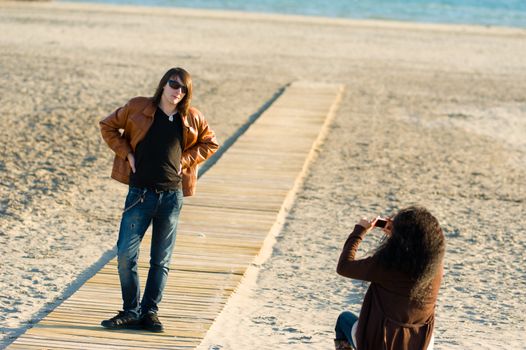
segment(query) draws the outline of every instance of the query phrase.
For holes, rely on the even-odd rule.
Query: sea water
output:
[[[67,0],[77,2],[90,2],[135,5],[196,8],[230,10],[270,13],[303,15],[342,18],[396,20],[401,21],[439,23],[474,24],[488,26],[502,26],[526,28],[526,0],[392,0],[250,0],[118,0]]]

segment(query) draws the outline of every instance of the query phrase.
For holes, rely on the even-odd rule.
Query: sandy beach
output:
[[[526,226],[524,218],[526,198],[526,29],[347,20],[196,10],[58,3],[0,2],[0,257],[0,349],[9,343],[80,286],[114,255],[119,218],[126,188],[109,178],[112,154],[99,135],[98,121],[133,96],[151,96],[158,79],[169,67],[184,66],[194,77],[194,103],[206,116],[221,141],[227,140],[280,89],[297,80],[345,84],[345,93],[328,134],[267,259],[251,266],[246,279],[203,341],[200,349],[331,349],[335,319],[343,309],[358,311],[367,285],[340,278],[334,271],[341,247],[352,227],[361,216],[387,215],[411,204],[422,204],[439,218],[447,238],[444,279],[436,312],[435,349],[526,349]],[[362,254],[372,251],[380,236],[373,234],[363,242]]]

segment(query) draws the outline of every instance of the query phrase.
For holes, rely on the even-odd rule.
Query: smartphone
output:
[[[380,217],[378,218],[377,219],[374,225],[374,226],[380,228],[384,228],[387,224],[387,219],[381,218]]]

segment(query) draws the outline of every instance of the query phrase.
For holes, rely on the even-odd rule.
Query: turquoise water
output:
[[[89,2],[156,6],[198,8],[232,10],[256,12],[318,16],[342,18],[398,20],[404,21],[419,22],[467,24],[474,24],[492,26],[502,26],[526,28],[526,0],[464,0],[460,1],[448,0],[437,0],[433,1],[417,0],[311,0],[304,1],[298,0],[159,0],[148,1],[144,0],[67,0],[77,2]]]

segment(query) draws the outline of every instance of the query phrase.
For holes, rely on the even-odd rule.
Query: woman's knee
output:
[[[337,326],[346,327],[352,327],[352,326],[358,319],[358,317],[353,313],[349,311],[345,311],[339,314],[337,321]]]

